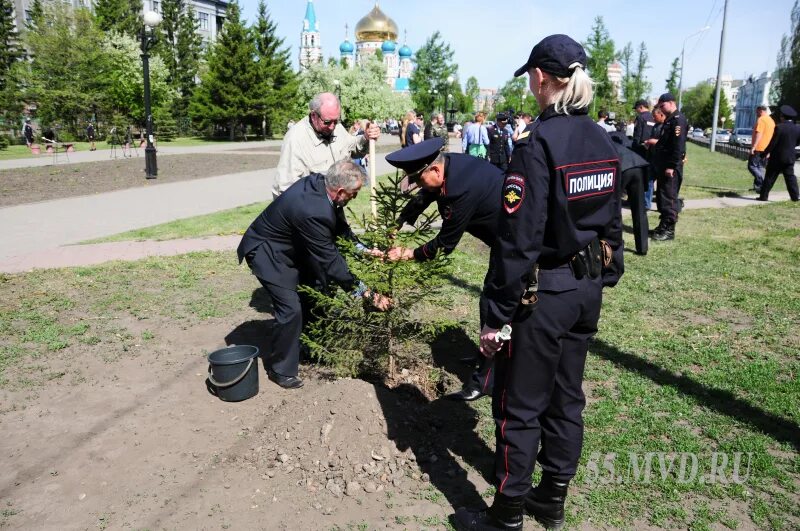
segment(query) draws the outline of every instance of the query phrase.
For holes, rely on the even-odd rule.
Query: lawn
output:
[[[568,501],[568,524],[573,527],[669,528],[710,529],[729,528],[796,529],[800,527],[800,395],[797,320],[800,315],[800,293],[790,287],[800,275],[800,209],[790,202],[745,208],[686,211],[682,216],[677,241],[652,245],[647,257],[626,253],[626,273],[617,287],[606,291],[600,331],[590,350],[586,372],[586,432],[581,464]],[[133,315],[152,331],[161,318],[188,324],[214,319],[236,320],[249,301],[256,282],[229,253],[195,253],[184,256],[0,277],[0,387],[47,385],[47,360],[72,344],[134,342],[135,332],[111,329],[113,315]],[[453,255],[454,305],[445,313],[455,315],[471,338],[477,335],[477,291],[485,272],[487,249],[469,237]],[[473,404],[480,418],[476,430],[488,444],[494,444],[488,399]],[[697,477],[682,476],[678,461],[689,456],[698,460]],[[653,459],[652,476],[643,476],[634,469],[649,454]],[[722,454],[729,458],[724,483],[718,473]],[[741,460],[738,477],[731,474],[736,453]]]

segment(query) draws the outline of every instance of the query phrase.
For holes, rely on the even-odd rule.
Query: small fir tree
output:
[[[301,288],[313,301],[315,318],[307,327],[303,335],[303,342],[310,347],[313,356],[332,367],[339,376],[394,377],[398,364],[408,367],[420,363],[419,351],[407,352],[407,344],[416,339],[425,341],[453,324],[433,317],[425,318],[423,308],[427,307],[429,317],[436,314],[435,308],[448,306],[442,290],[445,283],[444,276],[448,271],[449,260],[442,252],[428,262],[406,261],[387,261],[371,257],[357,250],[352,242],[342,240],[340,246],[353,273],[372,289],[392,298],[394,305],[388,312],[376,312],[365,306],[362,299],[357,299],[340,291],[334,294],[326,294],[307,288]],[[359,223],[365,230],[360,239],[367,245],[385,251],[396,245],[417,245],[429,240],[433,235],[432,224],[438,217],[438,213],[423,213],[412,231],[397,233],[396,220],[409,199],[399,191],[400,175],[395,175],[379,186],[377,192],[377,218],[362,216]]]
[[[133,37],[139,37],[143,26],[143,22],[141,13],[142,9],[142,4],[141,0],[97,0],[94,7],[94,15],[99,29],[105,32],[111,31],[115,31],[126,34]]]

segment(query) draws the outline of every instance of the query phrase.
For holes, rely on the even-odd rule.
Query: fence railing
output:
[[[750,152],[750,148],[730,144],[717,142],[715,145],[715,152],[722,153],[734,157],[741,160],[748,160]],[[687,140],[695,144],[707,148],[711,140],[707,138],[698,138],[688,137]]]

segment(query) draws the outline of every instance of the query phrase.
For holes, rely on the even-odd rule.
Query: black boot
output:
[[[659,231],[657,231],[653,234],[652,239],[658,241],[665,241],[674,240],[675,236],[675,224],[667,224]]]
[[[660,221],[658,225],[653,229],[650,229],[648,232],[649,236],[653,236],[658,232],[662,231],[664,227],[664,222]]]
[[[454,517],[455,529],[459,531],[517,531],[523,529],[523,517],[525,500],[525,496],[510,497],[497,493],[491,507],[483,510],[469,510],[463,507],[456,510]]]
[[[539,485],[530,491],[525,500],[525,511],[548,530],[559,530],[564,526],[565,518],[564,508],[568,487],[568,482],[557,481],[545,472]]]

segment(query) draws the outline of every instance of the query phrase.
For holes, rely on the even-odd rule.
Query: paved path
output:
[[[92,195],[0,208],[0,273],[15,273],[35,269],[99,264],[111,260],[132,260],[152,256],[165,256],[204,250],[234,250],[239,241],[237,236],[216,237],[162,242],[120,242],[75,246],[79,242],[180,219],[270,200],[275,168],[200,179],[155,185]],[[159,155],[204,152],[234,152],[238,150],[260,148],[271,151],[279,148],[280,141],[272,141],[181,147],[164,147],[159,150]],[[686,201],[685,209],[738,207],[758,204],[753,198],[714,198]],[[0,161],[0,169],[47,164],[46,156],[41,158]],[[108,151],[74,153],[70,158],[71,162],[108,160]],[[394,169],[385,160],[385,155],[378,154],[377,174],[388,173]],[[772,200],[787,200],[788,193],[771,193]],[[451,141],[451,146],[456,147],[457,142]]]

